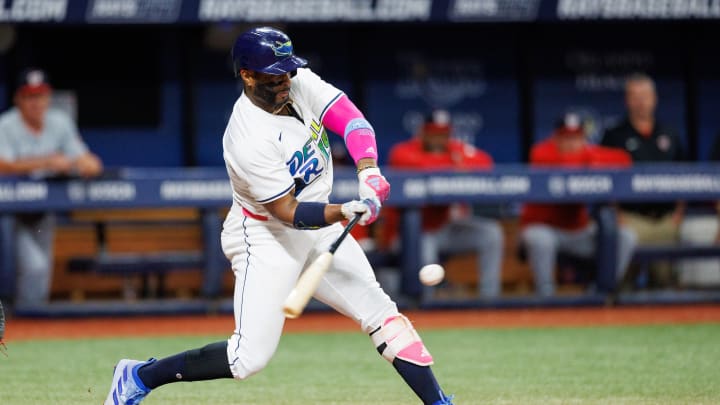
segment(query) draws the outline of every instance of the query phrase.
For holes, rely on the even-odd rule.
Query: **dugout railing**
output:
[[[717,291],[665,291],[655,294],[642,292],[625,296],[614,296],[614,243],[604,242],[613,238],[614,213],[607,204],[620,201],[720,201],[720,164],[641,165],[629,170],[569,170],[531,169],[523,165],[500,165],[492,172],[440,172],[424,173],[383,170],[394,188],[386,205],[402,208],[402,246],[400,259],[402,296],[410,298],[401,305],[418,305],[422,307],[564,305],[602,305],[611,297],[618,302],[677,302],[690,300],[717,301],[720,297]],[[526,201],[543,202],[585,202],[600,207],[600,249],[597,256],[597,289],[589,294],[541,299],[531,295],[524,297],[504,297],[495,301],[472,300],[434,300],[425,295],[416,275],[419,268],[420,207],[429,203],[444,203],[457,201],[490,204],[518,204]],[[14,213],[30,211],[66,212],[90,209],[131,209],[173,207],[192,207],[201,211],[198,223],[203,229],[203,277],[201,298],[174,303],[163,300],[127,304],[120,302],[98,302],[78,304],[55,302],[45,308],[28,309],[25,314],[73,314],[136,312],[184,312],[231,311],[231,305],[219,298],[222,274],[229,268],[220,248],[221,212],[231,204],[231,194],[225,170],[220,168],[204,169],[122,169],[105,178],[90,181],[78,180],[49,181],[8,178],[0,179],[0,238],[1,244],[0,295],[6,297],[12,294],[14,275],[12,230]],[[720,256],[720,250],[715,247],[674,246],[668,249],[639,249],[638,258],[659,258],[666,255],[693,257]],[[357,186],[354,172],[337,169],[335,175],[335,187],[331,199],[338,202],[356,197]]]

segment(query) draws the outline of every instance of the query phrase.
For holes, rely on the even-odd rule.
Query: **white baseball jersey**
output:
[[[303,122],[292,116],[273,115],[256,106],[245,94],[235,104],[223,140],[224,156],[233,190],[233,205],[224,223],[221,239],[223,251],[231,262],[235,277],[234,300],[235,331],[228,341],[228,362],[235,378],[246,378],[262,369],[272,356],[279,342],[285,319],[282,310],[283,303],[294,286],[301,271],[322,252],[326,251],[344,228],[338,223],[317,230],[298,230],[273,218],[262,205],[286,195],[294,186],[296,198],[301,201],[327,202],[333,183],[333,175],[329,141],[320,120],[325,110],[344,93],[325,82],[308,69],[298,69],[298,73],[291,81],[290,99]],[[358,322],[367,334],[381,325],[382,321],[399,313],[395,304],[379,286],[369,263],[358,243],[349,235],[336,251],[331,268],[322,279],[314,297]]]
[[[242,207],[254,214],[270,217],[263,205],[283,196],[294,187],[296,198],[301,201],[327,202],[332,188],[333,174],[330,147],[326,132],[320,120],[325,110],[344,93],[324,81],[309,69],[298,69],[296,76],[291,79],[290,99],[294,101],[292,105],[304,122],[292,116],[274,115],[256,106],[244,93],[235,104],[223,140],[224,156],[233,191],[233,212],[238,213],[238,208]]]

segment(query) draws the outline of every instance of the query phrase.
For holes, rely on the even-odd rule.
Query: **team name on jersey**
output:
[[[310,126],[310,136],[300,150],[296,150],[286,164],[290,173],[295,179],[295,195],[299,194],[306,186],[310,184],[318,178],[328,166],[330,158],[330,146],[326,131],[322,125],[313,119]]]

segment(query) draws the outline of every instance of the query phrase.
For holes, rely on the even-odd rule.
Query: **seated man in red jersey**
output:
[[[544,204],[528,203],[523,206],[520,219],[522,227],[521,239],[525,249],[530,266],[534,274],[537,293],[542,296],[552,296],[555,292],[555,282],[554,275],[557,253],[564,252],[575,256],[591,258],[595,254],[596,246],[596,225],[591,221],[586,204]],[[530,165],[537,167],[628,167],[632,164],[629,155],[623,150],[593,145],[588,143],[579,117],[574,114],[569,114],[564,117],[550,137],[534,145],[531,150]],[[634,232],[628,228],[620,226],[618,237],[617,280],[621,279],[632,257],[637,238]]]
[[[422,211],[423,235],[421,240],[422,264],[438,263],[440,254],[450,254],[474,251],[478,252],[479,292],[483,298],[494,298],[501,294],[501,260],[503,252],[503,234],[498,222],[493,219],[473,217],[471,207],[462,204],[425,206]],[[450,115],[446,110],[432,112],[412,139],[394,145],[390,152],[389,166],[399,169],[435,170],[462,170],[466,171],[489,170],[493,167],[493,160],[489,155],[471,145],[451,137]],[[388,217],[388,224],[392,222]]]

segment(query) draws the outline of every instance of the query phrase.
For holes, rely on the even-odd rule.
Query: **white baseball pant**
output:
[[[285,319],[282,309],[284,301],[295,285],[301,271],[321,253],[326,251],[343,230],[342,225],[337,224],[316,230],[299,230],[288,227],[273,219],[265,221],[231,213],[226,221],[222,237],[223,250],[231,262],[235,277],[234,301],[235,331],[228,341],[228,359],[233,376],[237,379],[244,379],[262,370],[273,356],[279,342]],[[385,319],[399,314],[397,306],[381,288],[363,251],[355,239],[349,234],[335,253],[332,266],[321,282],[314,297],[357,322],[365,332],[369,333],[381,325]],[[232,234],[227,229],[235,230]]]

